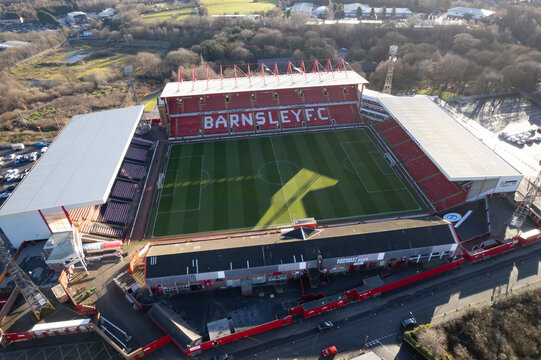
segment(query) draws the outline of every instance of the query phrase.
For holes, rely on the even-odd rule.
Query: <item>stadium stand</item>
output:
[[[87,206],[89,207],[85,207],[69,210],[67,211],[71,220],[74,222],[80,222],[84,220],[90,219],[91,212],[94,212],[96,206]]]
[[[299,94],[296,90],[292,89],[282,89],[277,91],[278,97],[278,102],[280,106],[295,105],[300,105],[304,103],[304,99],[302,95],[302,93],[300,97]]]
[[[199,97],[186,97],[176,102],[171,102],[171,113],[192,113],[199,112],[200,110]]]
[[[417,182],[429,176],[436,174],[440,172],[438,168],[434,164],[427,156],[422,156],[404,163],[405,166],[408,171]],[[394,147],[393,150],[394,153]]]
[[[217,111],[222,110],[226,108],[226,99],[224,94],[214,94],[210,95],[201,96],[199,102],[200,102],[199,111],[203,112],[210,111]]]
[[[382,134],[392,146],[396,145],[405,141],[411,139],[407,133],[400,127],[396,127],[386,131]]]
[[[281,109],[277,112],[280,114],[280,120],[282,128],[289,128],[302,127],[306,120],[305,119],[304,108],[297,108],[295,109]]]
[[[108,201],[105,206],[105,210],[103,214],[102,221],[105,222],[117,224],[122,225],[126,225],[131,205],[132,204],[126,203],[120,203],[112,201]]]
[[[460,192],[460,193],[453,195],[452,196],[439,201],[434,204],[437,210],[442,210],[447,209],[456,205],[460,204],[465,201],[466,201],[467,196],[467,192]]]
[[[255,130],[255,118],[253,112],[241,112],[237,113],[231,113],[228,115],[229,119],[229,127],[235,132],[246,132]]]
[[[225,108],[230,109],[250,109],[252,106],[251,97],[251,93],[247,92],[243,92],[239,93],[225,94],[225,104],[226,104]]]
[[[331,125],[331,119],[329,115],[329,111],[327,107],[323,110],[319,110],[318,116],[316,117],[312,117],[307,123],[308,126],[326,126]]]
[[[80,230],[82,233],[93,234],[109,237],[120,238],[124,236],[125,229],[106,225],[93,223],[85,223],[81,226]]]
[[[326,88],[326,89],[328,93],[328,97],[330,102],[342,102],[346,100],[346,98],[342,87],[335,86],[331,86]]]
[[[124,162],[122,167],[119,173],[119,176],[122,177],[129,179],[138,180],[142,179],[144,175],[144,171],[145,167],[143,165],[131,163],[129,162]]]
[[[128,200],[133,200],[137,189],[138,185],[137,183],[127,182],[128,181],[117,180],[115,184],[111,193],[111,197]]]
[[[152,144],[151,142],[136,138],[133,138],[131,142],[131,144],[136,146],[144,148],[149,149],[151,148]]]
[[[280,118],[278,110],[268,110],[264,112],[267,113],[267,117],[268,119],[272,119],[272,123],[271,121],[266,121],[263,123],[259,123],[257,120],[257,112],[254,112],[254,113],[256,117],[256,130],[275,130],[280,128],[280,123],[279,125]]]
[[[330,118],[334,120],[336,124],[347,124],[354,123],[359,121],[359,117],[358,113],[353,109],[352,105],[347,104],[345,105],[337,105],[329,106],[328,109],[330,114]]]
[[[201,133],[202,125],[202,119],[201,115],[195,115],[193,116],[184,116],[176,118],[173,118],[171,129],[171,136],[196,136]]]
[[[346,101],[356,101],[360,100],[357,98],[357,92],[355,86],[354,86],[348,85],[350,86],[344,86],[342,90]]]
[[[325,103],[329,102],[328,98],[328,94],[324,91],[324,88],[317,88],[313,87],[315,88],[304,88],[299,90],[302,91],[302,96],[304,97],[304,101],[306,104],[315,103]]]
[[[146,159],[148,154],[148,150],[131,146],[130,146],[127,151],[125,157],[127,159],[128,159],[141,162],[145,162]]]
[[[398,125],[394,120],[389,118],[389,119],[377,124],[376,126],[379,132],[382,133],[398,126]]]
[[[277,101],[273,96],[273,92],[271,91],[262,91],[260,92],[256,92],[252,93],[251,98],[252,96],[252,105],[254,108],[261,107],[270,107],[275,106],[277,105]]]
[[[431,201],[436,202],[444,198],[448,197],[461,191],[456,185],[448,180],[441,172],[437,174],[426,178],[421,181],[417,182],[423,191],[429,198]]]
[[[405,163],[406,162],[412,160],[420,156],[425,156],[421,149],[417,146],[413,140],[411,140],[400,144],[393,147],[392,150],[401,162]]]

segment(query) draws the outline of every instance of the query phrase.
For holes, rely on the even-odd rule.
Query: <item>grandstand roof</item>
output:
[[[48,150],[34,166],[30,172],[0,209],[0,216],[32,212],[39,210],[58,209],[63,205],[67,210],[105,203],[143,111],[143,105],[125,108],[74,116],[50,146]]]
[[[313,72],[303,74],[299,73],[278,75],[257,76],[232,78],[217,79],[177,82],[167,83],[160,97],[193,96],[237,92],[260,91],[267,90],[294,89],[311,87],[367,84],[368,82],[361,76],[354,71],[349,70],[347,71],[340,71],[311,73]]]
[[[455,120],[451,116],[428,97],[420,95],[411,97],[401,97],[389,95],[381,95],[377,97],[387,110],[402,126],[445,175],[450,181],[460,181],[483,180],[487,178],[498,178],[506,176],[521,176],[520,173]]]

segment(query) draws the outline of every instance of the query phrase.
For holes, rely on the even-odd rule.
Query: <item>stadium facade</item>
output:
[[[437,217],[422,217],[414,219],[406,219],[336,227],[315,230],[302,227],[278,234],[271,234],[259,236],[249,236],[232,239],[157,245],[151,246],[145,258],[145,279],[149,289],[156,295],[171,294],[196,290],[210,290],[214,288],[241,287],[244,293],[250,293],[253,285],[279,282],[299,278],[305,274],[314,279],[328,275],[363,269],[367,270],[392,267],[413,262],[427,262],[433,259],[443,260],[452,258],[459,244],[458,238],[454,231],[452,224]]]

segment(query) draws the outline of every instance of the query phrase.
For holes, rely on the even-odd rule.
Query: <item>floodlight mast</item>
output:
[[[54,308],[52,304],[13,259],[6,248],[3,239],[3,231],[0,235],[0,261],[8,272],[16,285],[19,289],[25,300],[32,310],[37,319],[39,320],[44,316],[46,312],[53,312]]]
[[[387,94],[391,94],[392,84],[393,75],[394,69],[397,59],[398,46],[396,45],[391,45],[389,49],[389,65],[384,85],[382,93]]]

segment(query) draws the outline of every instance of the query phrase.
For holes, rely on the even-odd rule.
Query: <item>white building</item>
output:
[[[115,10],[112,8],[108,8],[98,14],[99,18],[101,18],[101,19],[110,17],[115,14]]]
[[[350,18],[356,18],[358,9],[360,7],[362,11],[362,17],[364,18],[369,17],[372,9],[370,5],[358,3],[352,3],[350,4],[344,4],[344,9],[345,17]],[[384,15],[383,7],[379,8],[374,8],[374,12],[377,18],[389,18],[393,16],[393,7],[387,7]],[[395,12],[394,17],[404,19],[411,17],[413,15],[412,11],[408,8],[395,8]]]
[[[88,16],[86,13],[79,11],[75,11],[67,14],[68,20],[71,25],[75,25],[88,23],[89,21]]]
[[[301,15],[312,16],[315,8],[313,3],[299,2],[301,3],[295,3],[291,8],[291,15]]]
[[[478,20],[483,20],[493,15],[495,12],[490,10],[474,8],[462,7],[457,7],[448,10],[447,15],[448,17],[453,18],[469,19]]]
[[[28,175],[17,187],[10,197],[0,208],[0,227],[13,246],[17,248],[25,241],[47,239],[54,233],[71,231],[72,227],[71,221],[67,215],[67,211],[84,207],[102,204],[106,202],[143,112],[143,105],[74,116],[50,146],[48,150],[34,166]]]

